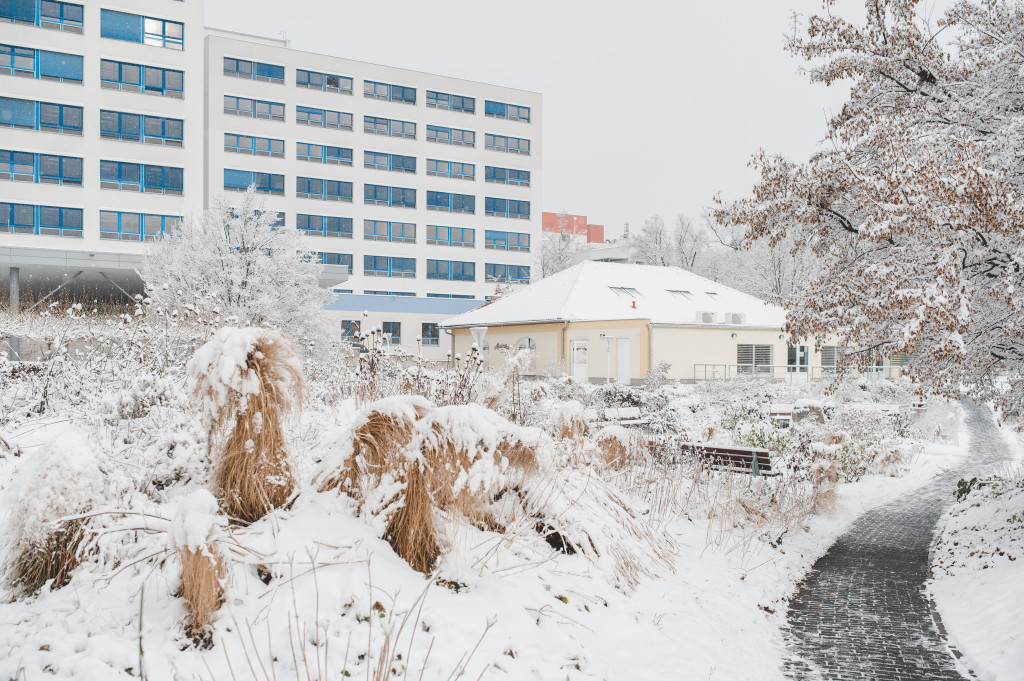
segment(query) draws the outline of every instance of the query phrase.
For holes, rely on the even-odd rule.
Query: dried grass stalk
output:
[[[219,366],[214,362],[198,366],[195,394],[206,403],[210,421],[209,439],[212,447],[217,435],[230,428],[228,436],[216,450],[213,474],[213,485],[226,515],[245,523],[255,522],[271,510],[283,506],[294,491],[294,481],[282,425],[289,412],[300,411],[303,380],[300,363],[288,340],[278,332],[266,329],[225,329],[221,332],[250,333],[250,345],[236,381],[225,382],[217,373]]]
[[[434,502],[431,497],[428,480],[429,475],[417,461],[400,471],[405,483],[401,506],[389,515],[384,537],[396,552],[400,556],[414,569],[424,574],[430,574],[434,567],[441,553],[441,549],[434,512]]]
[[[199,550],[183,547],[178,551],[182,566],[181,583],[181,594],[185,601],[186,614],[185,633],[198,647],[207,648],[212,647],[212,624],[215,614],[224,602],[223,580],[225,575],[224,561],[214,547],[208,545]]]
[[[69,520],[62,523],[40,543],[28,546],[12,558],[7,571],[11,586],[26,593],[34,593],[52,579],[50,589],[58,589],[69,583],[73,571],[79,563],[79,549],[84,533],[82,520]]]

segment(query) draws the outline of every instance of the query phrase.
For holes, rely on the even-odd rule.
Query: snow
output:
[[[185,497],[179,504],[168,532],[168,544],[170,548],[185,549],[193,551],[200,551],[209,543],[218,527],[223,524],[224,516],[218,516],[218,506],[216,498],[208,490],[200,489]]]
[[[588,321],[630,319],[648,319],[653,323],[699,325],[699,312],[714,312],[716,325],[732,326],[723,322],[725,312],[745,315],[742,327],[781,329],[786,322],[783,309],[680,268],[622,264],[587,261],[512,293],[497,301],[446,320],[442,325],[448,327],[462,327],[561,321]],[[638,295],[624,295],[614,292],[613,288],[635,289]],[[688,295],[673,294],[669,291],[683,291]]]
[[[261,381],[254,370],[247,368],[247,357],[267,330],[256,327],[224,327],[218,331],[212,339],[198,349],[188,363],[187,368],[190,380],[202,388],[202,392],[209,395],[208,409],[215,410],[226,405],[231,391],[244,396],[259,394]]]
[[[1020,466],[1024,456],[1024,448],[1014,441],[1010,443],[1018,458],[1017,465],[981,481],[983,486],[975,487],[956,503],[947,515],[933,555],[933,579],[929,584],[929,592],[936,605],[951,643],[961,652],[966,663],[981,681],[1016,681],[1024,668],[1024,621],[1020,616],[1020,606],[1024,600],[1024,470]],[[1006,434],[1015,440],[1015,434],[1007,429]]]

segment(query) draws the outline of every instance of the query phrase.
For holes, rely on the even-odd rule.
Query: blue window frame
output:
[[[526,201],[486,197],[485,200],[485,214],[491,216],[516,218],[521,219],[528,219],[530,216],[530,202]]]
[[[0,73],[31,77],[40,79],[79,83],[83,82],[83,57],[79,55],[28,48],[5,44],[0,44]]]
[[[100,188],[167,194],[181,195],[183,191],[183,169],[172,167],[125,162],[101,160],[100,165]]]
[[[416,263],[414,258],[384,256],[364,255],[364,276],[406,278],[415,278]]]
[[[351,166],[353,162],[353,150],[349,148],[322,145],[312,143],[298,142],[296,146],[297,159],[311,162]]]
[[[459,146],[475,147],[475,132],[469,130],[465,130],[433,125],[427,125],[426,139],[431,142]]]
[[[83,160],[78,157],[63,156],[4,150],[0,150],[0,180],[20,181],[37,183],[82,186],[83,170]]]
[[[416,189],[367,184],[364,184],[364,204],[370,204],[385,205],[395,207],[403,207],[416,208]]]
[[[332,238],[353,238],[353,218],[304,214],[299,213],[297,217],[297,228],[310,236],[320,236]]]
[[[29,234],[77,238],[81,238],[83,234],[83,209],[74,208],[0,202],[0,233]]]
[[[468,163],[450,161],[446,161],[435,159],[427,159],[427,175],[445,177],[456,179],[460,179],[475,180],[475,165]]]
[[[100,110],[100,137],[125,141],[152,143],[179,147],[183,145],[183,120],[107,110]]]
[[[350,113],[304,106],[296,106],[296,123],[310,126],[338,129],[353,130],[353,115]]]
[[[416,243],[416,225],[412,223],[372,220],[366,219],[364,223],[364,231],[363,236],[364,240],[383,241],[403,243]]]
[[[455,299],[467,299],[471,300],[475,298],[475,296],[466,294],[437,293],[427,293],[425,297],[432,298]]]
[[[363,294],[370,295],[388,296],[409,297],[415,297],[416,294],[412,292],[384,291],[380,290],[363,290]]]
[[[361,325],[360,320],[342,320],[340,326],[341,340],[350,342],[355,345],[359,344],[360,329]]]
[[[258,118],[279,121],[285,121],[285,107],[283,103],[261,100],[256,100],[228,95],[224,95],[224,113],[245,117]]]
[[[415,139],[416,135],[416,123],[394,119],[371,116],[364,116],[364,132],[374,134],[402,137]]]
[[[279,139],[248,136],[231,133],[224,133],[224,150],[230,153],[276,157],[274,158],[284,158],[284,141]]]
[[[101,9],[101,37],[179,50],[183,50],[184,25],[180,22],[110,10]]]
[[[349,274],[353,273],[353,258],[352,254],[324,252],[319,252],[315,254],[320,264],[325,265],[333,265],[346,267]]]
[[[487,282],[503,282],[528,283],[530,279],[530,266],[524,265],[512,265],[489,263],[485,263],[485,277]]]
[[[7,127],[40,130],[65,134],[81,135],[83,130],[83,108],[75,106],[0,97],[0,127]]]
[[[322,200],[351,202],[353,197],[353,184],[350,182],[317,178],[296,177],[296,196],[300,198],[309,198]]]
[[[84,10],[83,5],[52,0],[0,0],[0,21],[39,26],[51,29],[77,33],[82,33],[84,25]]]
[[[427,191],[427,209],[446,212],[475,214],[475,196],[462,194],[432,191]]]
[[[249,79],[284,84],[284,67],[260,62],[255,62],[228,57],[223,58],[223,73],[229,76],[244,79]]]
[[[416,158],[411,156],[406,156],[381,152],[364,151],[364,168],[373,168],[396,172],[401,172],[416,173]]]
[[[154,240],[162,237],[167,234],[176,234],[181,224],[181,217],[177,216],[100,210],[100,238],[107,240],[142,241]]]
[[[511,120],[530,122],[530,108],[528,107],[497,102],[489,100],[485,100],[485,116],[500,118]]]
[[[421,341],[423,345],[432,346],[438,346],[440,343],[440,326],[436,323],[431,323],[425,322],[421,324]]]
[[[431,90],[427,90],[426,95],[426,107],[471,113],[475,113],[475,98],[440,92]]]
[[[439,245],[471,248],[475,246],[475,229],[471,228],[433,225],[427,225],[427,232],[426,241],[428,245]]]
[[[416,104],[416,89],[409,87],[368,80],[364,80],[364,95],[365,97],[412,104]]]
[[[485,230],[485,249],[502,250],[525,252],[530,252],[530,235],[526,233],[520,233],[489,230]]]
[[[254,185],[256,193],[284,196],[284,175],[229,169],[224,169],[224,190],[247,191],[250,185]]]
[[[183,71],[108,60],[101,60],[101,86],[105,88],[116,89],[155,95],[179,98],[183,98]]]
[[[530,155],[530,139],[510,137],[485,133],[485,149],[517,154]]]
[[[427,259],[427,265],[426,278],[436,280],[459,281],[475,281],[475,263],[471,262]]]
[[[386,339],[390,337],[390,345],[399,345],[401,341],[401,322],[384,321],[382,324],[382,332],[385,336]]]
[[[531,180],[531,175],[530,171],[505,168],[501,167],[485,166],[485,181],[500,184],[524,186],[530,186]]]
[[[353,88],[353,79],[350,77],[337,75],[302,69],[296,69],[296,83],[297,87],[348,94],[352,94]]]

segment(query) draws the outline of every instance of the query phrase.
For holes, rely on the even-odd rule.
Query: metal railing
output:
[[[890,365],[877,367],[869,367],[859,371],[853,369],[822,366],[818,365],[801,367],[786,365],[696,363],[694,367],[694,381],[717,380],[748,379],[766,380],[794,384],[804,383],[809,381],[830,380],[838,376],[863,376],[869,379],[892,379],[903,375],[903,367]]]

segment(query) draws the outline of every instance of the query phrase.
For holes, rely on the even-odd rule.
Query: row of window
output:
[[[225,190],[244,191],[254,184],[257,193],[284,196],[284,175],[232,169],[225,169],[223,186]],[[298,176],[296,180],[296,195],[301,198],[315,198],[327,200],[353,201],[353,182]],[[394,207],[416,208],[417,202],[417,189],[365,183],[364,188],[364,203]],[[475,214],[475,195],[427,190],[427,209],[445,212]],[[526,219],[530,218],[530,201],[485,197],[485,214],[492,216]],[[248,145],[264,138],[247,138],[238,144]],[[271,144],[280,140],[265,140],[271,150],[279,148]]]
[[[0,0],[0,21],[7,21],[20,24],[32,25],[50,29],[79,33],[83,33],[84,21],[84,10],[83,5],[52,0]]]
[[[391,256],[363,255],[363,276],[399,278],[416,278],[416,258]],[[475,281],[475,263],[471,262],[427,259],[427,279],[455,281]],[[485,281],[494,282],[528,283],[530,278],[530,266],[493,263],[484,263]]]
[[[83,211],[79,208],[72,208],[0,202],[0,233],[31,234],[78,238],[82,237],[83,221]]]
[[[233,77],[280,83],[284,83],[285,70],[283,66],[228,57],[224,57],[223,74]],[[353,94],[353,77],[303,69],[296,69],[296,86],[304,88],[335,92],[342,94]],[[417,88],[372,80],[364,80],[363,97],[416,105],[417,100]],[[427,107],[470,113],[476,113],[476,99],[471,97],[432,90],[426,90],[426,103]],[[530,107],[485,100],[485,115],[510,120],[530,122]]]
[[[137,163],[100,160],[100,188],[174,195],[181,195],[183,191],[183,169],[179,168]]]
[[[341,340],[356,345],[360,344],[359,340],[361,320],[342,320],[341,325]],[[438,324],[423,322],[421,326],[421,334],[418,341],[427,346],[436,346],[440,344],[440,328]],[[401,322],[383,321],[381,330],[386,341],[392,345],[401,345]],[[435,297],[448,297],[444,294],[439,294]]]
[[[68,134],[83,135],[83,108],[78,106],[0,97],[0,127],[7,127],[31,129]]]
[[[175,234],[181,223],[181,217],[174,216],[113,211],[100,211],[100,238],[107,240],[138,241],[154,240],[168,234]]]
[[[297,218],[297,228],[308,235],[338,238],[353,238],[353,218],[316,215],[298,213]],[[404,243],[416,243],[416,223],[365,219],[363,229],[363,239]],[[426,241],[428,245],[436,245],[475,248],[476,228],[427,225]],[[531,248],[530,234],[493,230],[484,230],[484,249],[529,252]]]
[[[180,22],[110,10],[101,9],[101,37],[180,50],[184,50],[184,25]]]
[[[79,83],[83,83],[83,58],[79,55],[0,44],[0,73],[32,78]]]
[[[82,186],[82,158],[5,150],[0,150],[0,180],[19,181]]]

